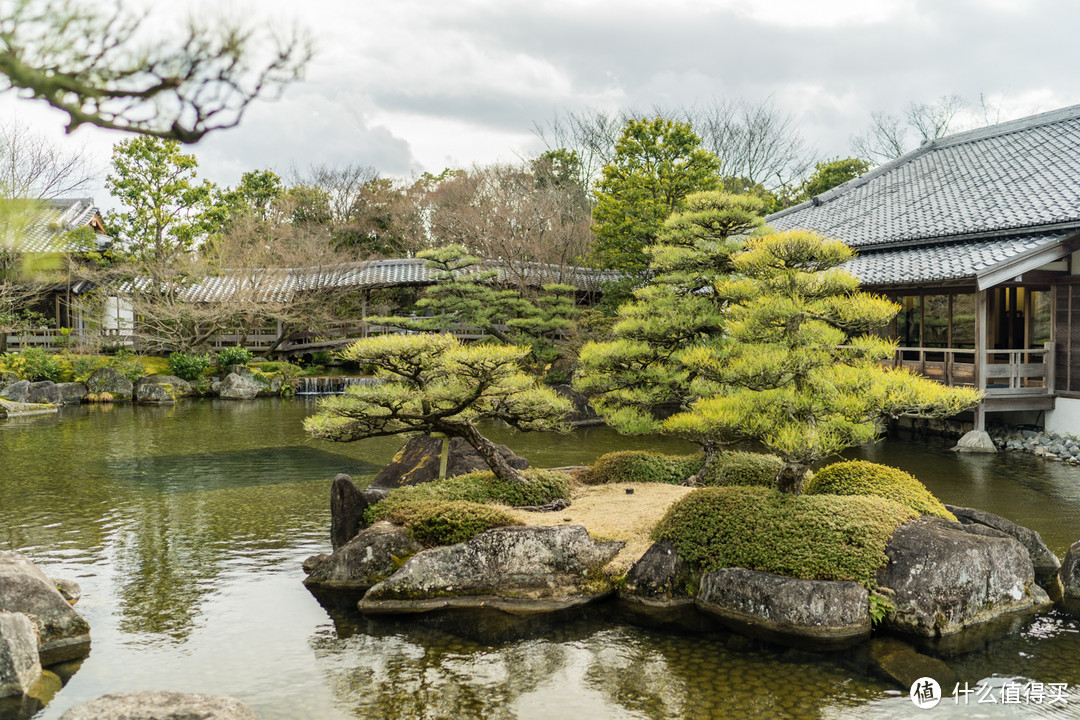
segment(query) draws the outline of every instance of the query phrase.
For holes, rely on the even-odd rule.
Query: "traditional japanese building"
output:
[[[900,344],[893,362],[948,384],[975,386],[986,394],[974,417],[977,430],[984,427],[988,413],[1009,413],[1003,420],[1041,424],[1051,431],[1080,433],[1080,105],[925,142],[920,148],[799,205],[768,217],[769,225],[778,230],[802,228],[844,241],[859,254],[846,266],[868,290],[888,295],[902,306],[887,331]]]

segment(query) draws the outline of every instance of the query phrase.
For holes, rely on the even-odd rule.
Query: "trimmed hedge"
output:
[[[956,517],[918,480],[910,474],[899,469],[867,461],[853,460],[829,465],[819,470],[804,488],[804,493],[810,495],[876,496],[894,501],[920,514],[934,516],[956,521]]]
[[[490,471],[476,472],[412,486],[407,486],[391,490],[386,498],[365,511],[365,522],[372,523],[380,519],[390,519],[389,515],[401,506],[406,506],[452,502],[464,502],[472,504],[499,504],[513,507],[540,505],[556,499],[569,497],[572,479],[564,473],[539,469],[528,469],[521,472],[531,481],[525,485],[501,480]]]
[[[385,519],[395,524],[404,526],[417,541],[428,547],[465,542],[481,532],[494,528],[523,524],[498,508],[480,503],[464,501],[452,501],[436,502],[414,501],[395,503],[384,509],[385,501],[376,506],[379,519]]]
[[[885,546],[897,527],[917,517],[917,513],[893,501],[877,497],[821,495],[791,495],[760,487],[714,487],[696,490],[672,506],[653,532],[653,539],[671,541],[682,558],[698,571],[711,571],[729,567],[739,567],[806,579],[853,580],[872,590],[876,585],[876,571],[886,564]]]
[[[597,459],[593,465],[579,477],[579,482],[588,485],[613,483],[654,482],[673,484],[682,484],[702,467],[704,454],[676,456],[644,451],[621,451],[606,454]],[[757,485],[771,487],[783,463],[777,456],[750,452],[728,451],[719,453],[707,477],[703,478],[703,484],[707,486],[740,485]]]

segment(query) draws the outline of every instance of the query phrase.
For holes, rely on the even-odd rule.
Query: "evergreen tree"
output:
[[[511,345],[462,344],[450,335],[424,334],[379,336],[358,341],[341,353],[346,360],[376,367],[378,384],[351,386],[345,395],[330,397],[321,402],[318,414],[305,420],[305,428],[316,438],[345,441],[415,432],[440,432],[450,437],[462,437],[475,447],[497,477],[525,484],[529,479],[507,464],[493,443],[476,430],[475,422],[486,419],[500,420],[519,430],[565,430],[563,422],[570,409],[570,403],[520,370],[520,364],[529,353],[529,348]]]

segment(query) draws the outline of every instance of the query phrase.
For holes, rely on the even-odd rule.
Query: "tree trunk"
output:
[[[454,434],[462,436],[475,448],[497,477],[506,481],[524,484],[530,482],[524,475],[507,463],[499,452],[495,444],[479,433],[471,423],[465,423],[447,432],[448,436]]]
[[[702,467],[695,473],[687,478],[683,483],[688,486],[701,486],[708,473],[719,454],[718,447],[710,445],[703,445],[705,456]]]
[[[804,480],[809,469],[807,465],[795,462],[785,462],[777,477],[776,486],[778,491],[797,495],[801,493]]]

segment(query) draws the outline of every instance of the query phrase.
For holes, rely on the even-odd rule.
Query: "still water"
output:
[[[190,402],[170,408],[80,406],[50,417],[0,421],[0,548],[26,553],[51,575],[76,579],[84,591],[77,607],[92,625],[93,651],[68,683],[35,718],[56,719],[71,705],[111,692],[159,688],[237,696],[264,718],[597,718],[848,718],[1080,716],[1080,699],[1065,708],[941,705],[932,712],[919,711],[893,687],[862,672],[857,657],[816,655],[751,644],[721,633],[682,635],[615,622],[601,609],[524,625],[484,619],[375,620],[321,606],[302,585],[301,560],[328,547],[330,478],[337,472],[369,477],[397,451],[399,439],[334,444],[306,439],[299,423],[315,408],[312,400],[262,400],[248,403]],[[859,450],[861,457],[906,468],[947,502],[981,507],[1037,529],[1060,556],[1080,535],[1080,469],[1044,463],[1028,456],[957,457],[935,441],[892,440]],[[1053,613],[980,650],[947,660],[964,680],[1025,677],[1048,683],[1080,684],[1080,623]],[[540,466],[583,464],[610,450],[639,448],[688,453],[694,447],[670,440],[622,438],[602,427],[563,436],[491,434]]]

